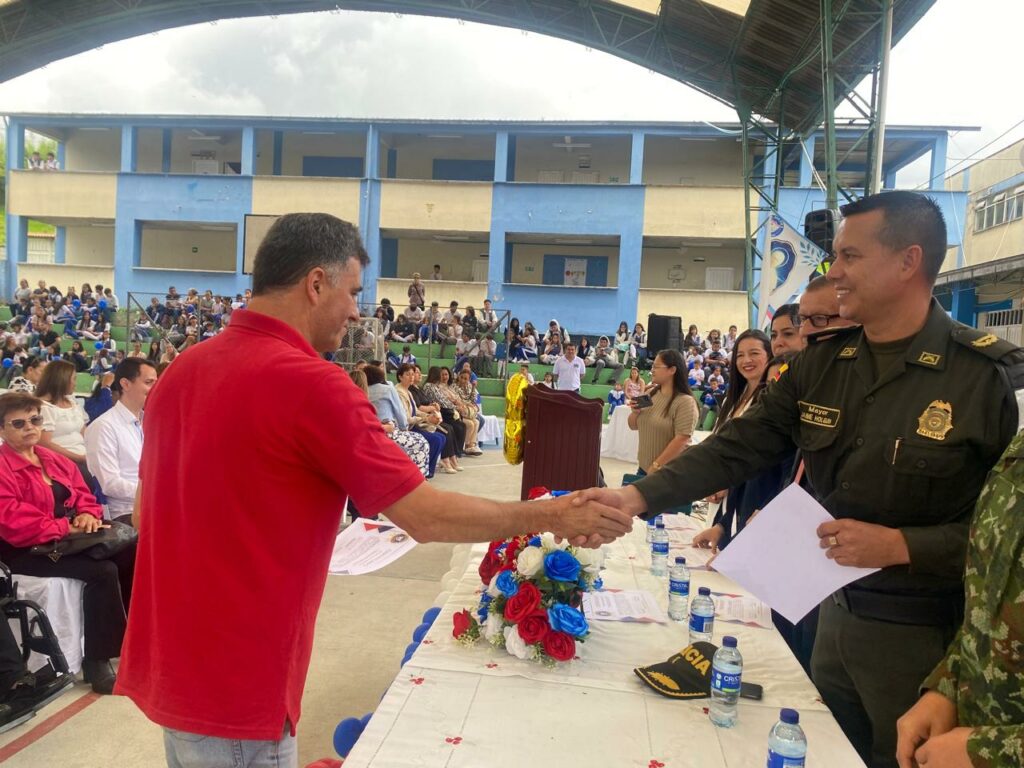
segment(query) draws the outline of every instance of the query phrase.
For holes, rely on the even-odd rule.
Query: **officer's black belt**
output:
[[[963,621],[964,597],[962,592],[926,595],[904,594],[884,592],[845,587],[832,594],[831,598],[835,604],[862,618],[898,624],[925,626],[956,627]]]

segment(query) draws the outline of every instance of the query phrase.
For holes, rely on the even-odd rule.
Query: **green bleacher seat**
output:
[[[78,393],[91,393],[95,378],[89,373],[78,373],[76,377],[76,387],[75,391]]]
[[[112,325],[110,328],[111,338],[118,342],[127,342],[129,336],[126,327],[122,324],[118,325]]]
[[[9,307],[4,304],[0,309],[0,321],[4,322],[8,321],[12,318],[12,314]]]

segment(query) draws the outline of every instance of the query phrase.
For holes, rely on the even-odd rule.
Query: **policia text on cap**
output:
[[[942,657],[962,618],[964,563],[969,520],[983,480],[1018,428],[1013,386],[1024,366],[1024,352],[997,337],[953,322],[930,294],[947,249],[945,222],[933,200],[912,192],[887,192],[847,205],[835,242],[835,260],[827,276],[836,290],[841,316],[859,324],[812,343],[747,413],[639,482],[621,489],[590,489],[586,495],[646,516],[732,486],[782,460],[796,445],[801,451],[814,494],[837,520],[817,529],[825,555],[844,565],[882,568],[823,601],[812,662],[812,677],[843,729],[869,766],[895,766],[896,719],[917,700],[919,685]]]

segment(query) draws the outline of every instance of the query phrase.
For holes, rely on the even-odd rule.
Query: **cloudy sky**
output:
[[[237,20],[175,29],[120,42],[58,62],[0,86],[2,111],[103,112],[421,118],[643,120],[735,120],[732,110],[680,84],[612,56],[541,35],[450,20],[403,15],[338,12]],[[1024,135],[1020,30],[1024,28],[1024,2],[1016,0],[940,0],[893,52],[888,122],[979,126],[981,131],[955,133],[949,147],[950,165],[981,150],[984,155]]]

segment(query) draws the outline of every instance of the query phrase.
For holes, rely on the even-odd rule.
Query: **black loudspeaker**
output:
[[[840,219],[839,211],[832,209],[819,209],[806,214],[804,224],[804,236],[810,240],[825,251],[829,258],[831,258],[835,230]]]
[[[681,317],[649,314],[647,328],[648,336],[648,351],[652,356],[658,352],[668,349],[682,351],[681,346],[683,338],[681,328],[682,322]]]

